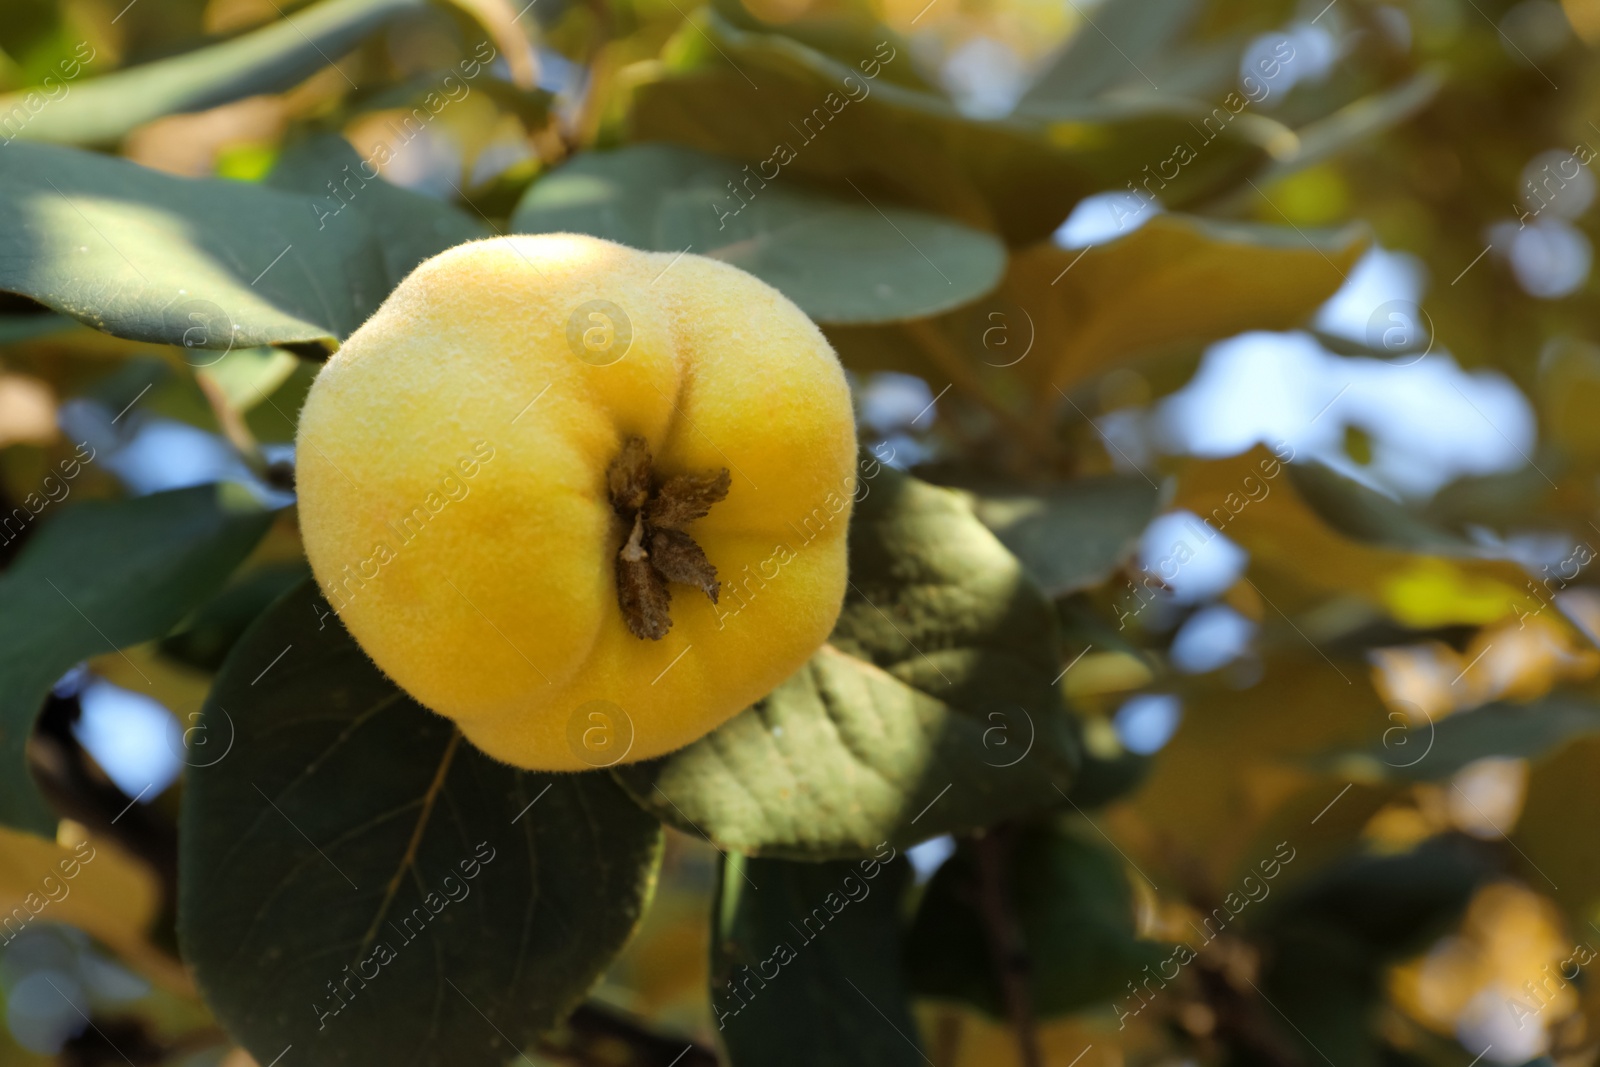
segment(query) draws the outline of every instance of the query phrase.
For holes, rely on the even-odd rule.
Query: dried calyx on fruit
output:
[[[630,436],[606,473],[612,506],[630,531],[616,558],[617,595],[628,628],[636,637],[660,640],[671,629],[669,581],[692,585],[704,591],[714,605],[720,589],[716,568],[684,527],[708,514],[712,506],[727,497],[731,483],[730,473],[725,467],[714,473],[677,475],[658,487],[653,486],[649,445],[642,437]]]

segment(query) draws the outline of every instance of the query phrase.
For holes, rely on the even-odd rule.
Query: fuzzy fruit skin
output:
[[[419,703],[456,721],[467,738],[494,758],[532,770],[578,770],[659,756],[694,741],[775,688],[823,644],[838,616],[847,582],[846,535],[855,482],[856,439],[849,389],[836,356],[816,326],[778,291],[732,266],[697,256],[642,252],[588,236],[556,234],[491,239],[458,246],[421,264],[323,367],[303,408],[297,437],[299,520],[314,575],[346,627],[376,664]],[[613,560],[627,533],[607,498],[606,470],[630,433],[647,439],[659,478],[729,468],[730,495],[689,528],[724,583],[718,606],[691,586],[671,584],[673,627],[660,642],[630,635],[617,602]],[[567,335],[574,310],[595,299],[623,308],[633,332],[625,356],[606,365],[577,357]],[[632,723],[632,742],[611,708],[615,704]]]

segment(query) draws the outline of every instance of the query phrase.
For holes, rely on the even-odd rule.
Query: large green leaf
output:
[[[304,79],[403,12],[423,7],[427,0],[327,0],[238,38],[125,70],[0,97],[0,128],[11,138],[90,145],[116,141],[141,124],[172,113],[196,111],[259,94],[286,90]],[[92,55],[84,69],[93,71]]]
[[[72,490],[65,470],[52,473],[43,490],[23,502],[25,508],[39,511],[44,518],[21,520],[21,507],[3,519],[7,538],[36,520],[46,522],[0,580],[0,756],[6,763],[0,778],[0,823],[54,837],[56,817],[39,793],[28,770],[26,748],[37,715],[53,682],[82,659],[162,636],[217,590],[265,533],[272,516],[236,487],[204,486],[124,500],[96,501],[70,507],[52,522],[46,509],[58,507],[44,496]]]
[[[1160,490],[1141,477],[1111,476],[1062,483],[1041,491],[989,489],[973,493],[975,513],[1021,561],[1032,579],[1049,595],[1058,597],[1105,582],[1130,556],[1161,502]]]
[[[909,864],[886,848],[859,862],[803,863],[729,855],[723,861],[713,913],[710,992],[720,1040],[733,1067],[842,1067],[867,1063],[877,1067],[919,1067],[924,1064],[900,966],[900,899],[908,882]]]
[[[533,186],[516,208],[511,225],[519,232],[571,231],[591,234],[642,249],[678,253],[689,251],[730,262],[776,287],[818,323],[869,324],[916,318],[942,312],[983,295],[997,285],[1005,264],[1005,247],[991,235],[918,211],[885,204],[880,210],[860,197],[853,202],[817,193],[773,168],[770,179],[729,159],[670,145],[652,144],[581,156]]]
[[[0,154],[0,289],[29,297],[105,332],[142,341],[215,349],[307,342],[326,347],[355,329],[424,253],[439,250],[484,232],[458,212],[370,178],[340,173],[341,197],[297,195],[235,181],[178,178],[106,156],[58,146],[16,143]]]
[[[772,159],[791,172],[833,184],[841,196],[905,203],[1001,233],[1014,246],[1042,239],[1060,225],[1078,199],[1145,180],[1143,169],[1170,159],[1178,143],[1195,142],[1202,147],[1160,193],[1174,207],[1214,192],[1267,159],[1265,146],[1293,137],[1277,122],[1248,112],[1214,123],[1210,141],[1196,131],[1212,111],[1211,105],[1153,95],[1148,99],[1077,102],[1052,110],[1048,118],[985,120],[971,119],[940,95],[892,82],[884,71],[912,62],[907,50],[888,43],[842,63],[783,35],[748,32],[709,12],[676,39],[657,75],[637,88],[630,117],[632,137],[641,140],[669,140],[735,157],[756,167]]]
[[[962,496],[883,468],[867,488],[850,527],[850,589],[830,643],[772,694],[696,743],[659,760],[617,768],[615,774],[647,809],[688,832],[702,833],[723,849],[810,860],[870,854],[881,841],[900,846],[948,832],[964,832],[1059,802],[1078,764],[1077,740],[1054,683],[1061,670],[1055,620],[1050,603],[1025,576],[1020,565],[973,515]]]
[[[1118,995],[1147,966],[1153,970],[1172,953],[1170,947],[1136,937],[1133,900],[1124,864],[1110,849],[1049,825],[1029,826],[1013,843],[1002,874],[1028,962],[1031,1006],[1042,1016],[1060,1015]],[[964,843],[931,880],[906,941],[906,972],[917,995],[965,1000],[998,1019],[1006,1016],[1003,992],[994,971],[988,933],[977,906],[982,894],[979,860],[971,843]]]
[[[230,1032],[264,1064],[293,1046],[300,1061],[500,1067],[575,1007],[634,929],[650,890],[659,856],[661,829],[602,774],[553,775],[518,772],[475,751],[449,723],[409,700],[370,663],[307,581],[268,610],[232,651],[208,700],[201,725],[208,746],[232,741],[229,751],[192,768],[184,794],[179,935],[204,995]]]

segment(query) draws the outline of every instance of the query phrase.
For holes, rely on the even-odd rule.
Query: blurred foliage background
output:
[[[524,197],[574,157],[644,141],[729,157],[728,190],[793,141],[782,181],[851,203],[918,209],[991,237],[940,265],[1003,249],[1003,276],[954,308],[934,295],[895,321],[819,313],[855,384],[864,440],[893,465],[962,491],[1055,602],[1065,640],[1059,687],[1078,720],[1086,762],[1065,804],[1008,837],[1022,968],[991,960],[977,918],[982,842],[941,836],[911,848],[903,965],[924,1060],[939,1067],[1033,1062],[1086,1067],[1158,1064],[1594,1063],[1600,1008],[1590,966],[1600,948],[1600,593],[1590,575],[1600,528],[1600,282],[1592,269],[1600,127],[1600,2],[1584,0],[717,0],[697,9],[684,0],[324,0],[6,0],[0,32],[0,198],[20,196],[6,156],[27,140],[79,145],[173,175],[288,186],[305,151],[374,160],[385,181],[458,209],[476,233],[518,228],[561,196]],[[226,589],[167,636],[89,659],[56,685],[39,721],[34,770],[63,814],[55,840],[0,830],[0,915],[76,860],[69,893],[0,950],[3,1064],[244,1064],[176,955],[177,795],[210,678],[248,621],[306,574],[291,512],[283,510]],[[341,318],[225,352],[187,347],[186,329],[96,332],[93,312],[16,281],[29,250],[12,241],[0,317],[0,513],[230,481],[285,502],[295,412]],[[717,1034],[709,989],[718,853],[696,834],[673,832],[645,923],[593,996],[643,1027],[711,1047]],[[647,1063],[638,1041],[587,1032],[527,1052],[542,1062]],[[717,242],[719,209],[641,223],[642,243]],[[764,263],[807,293],[827,267],[826,250],[799,247]],[[817,134],[794,129],[844,72],[864,86]],[[204,52],[272,29],[298,13],[325,21],[256,52]],[[487,54],[484,71],[436,106],[444,77]],[[0,567],[39,534],[31,522],[0,534]],[[333,181],[302,186],[330,215],[346,205]],[[410,206],[367,224],[402,229],[429,224]],[[665,161],[653,157],[628,173],[642,199]],[[1031,989],[1020,1021],[1014,979]]]

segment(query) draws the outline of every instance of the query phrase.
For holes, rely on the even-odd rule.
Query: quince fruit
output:
[[[849,389],[837,358],[818,329],[783,295],[737,268],[691,254],[646,253],[587,236],[559,234],[488,239],[453,248],[419,265],[325,365],[306,400],[297,437],[299,514],[306,551],[322,591],[356,641],[385,673],[421,704],[455,721],[468,739],[496,759],[531,770],[576,770],[654,757],[692,742],[772,690],[823,643],[840,613],[846,582],[846,532],[856,488],[856,441]]]

